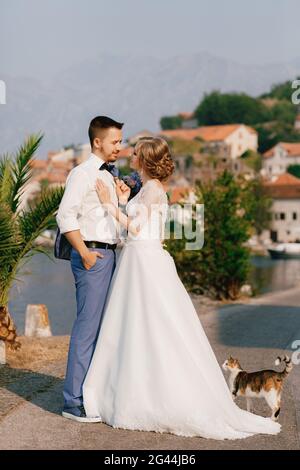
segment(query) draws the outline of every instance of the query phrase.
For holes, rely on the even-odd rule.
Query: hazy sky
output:
[[[160,57],[189,54],[204,51],[223,57],[230,58],[246,64],[252,63],[256,64],[286,61],[300,56],[299,46],[300,42],[300,0],[118,0],[0,0],[0,80],[1,72],[16,76],[51,77],[61,70],[75,63],[104,54],[122,55],[126,54],[149,55]]]

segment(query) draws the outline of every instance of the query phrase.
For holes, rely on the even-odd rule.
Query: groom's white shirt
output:
[[[68,176],[65,189],[64,195],[60,204],[56,219],[61,232],[64,233],[76,230],[80,230],[83,240],[90,241],[99,241],[112,244],[120,242],[119,233],[119,225],[113,217],[105,211],[100,202],[95,187],[97,178],[100,178],[109,188],[111,194],[112,202],[118,206],[118,201],[116,193],[116,187],[113,176],[106,170],[99,171],[100,167],[105,161],[92,153],[87,161],[83,162],[72,170]]]

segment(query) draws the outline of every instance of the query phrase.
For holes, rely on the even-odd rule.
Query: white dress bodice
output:
[[[129,201],[126,207],[127,214],[130,219],[130,227],[139,227],[139,233],[135,236],[129,229],[127,241],[140,240],[148,241],[157,240],[163,241],[164,237],[165,225],[168,214],[168,199],[162,185],[157,180],[148,180],[136,196]]]

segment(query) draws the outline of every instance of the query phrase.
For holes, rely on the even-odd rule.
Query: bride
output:
[[[100,416],[103,422],[117,428],[171,433],[181,436],[197,436],[216,439],[233,439],[244,438],[258,433],[267,434],[278,434],[281,426],[271,420],[242,410],[234,403],[218,363],[200,322],[192,302],[177,273],[173,259],[162,246],[163,230],[167,215],[168,201],[163,184],[175,169],[167,143],[162,138],[147,138],[139,141],[135,148],[132,165],[138,167],[143,183],[142,189],[126,206],[127,216],[112,204],[108,190],[104,183],[98,180],[97,191],[100,201],[128,232],[128,237],[118,261],[109,292],[96,348],[83,387],[84,406],[87,416]]]

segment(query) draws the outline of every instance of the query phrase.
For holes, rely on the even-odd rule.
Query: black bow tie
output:
[[[102,164],[99,169],[100,171],[105,170],[106,170],[114,177],[119,177],[119,172],[118,168],[114,165],[113,164],[109,164],[106,162]]]
[[[109,164],[105,162],[106,163],[104,163],[100,166],[99,170],[106,170],[110,172],[112,172],[114,170],[115,166],[111,164]]]
[[[99,170],[107,170],[108,172],[109,166],[106,162],[104,163],[100,166]]]

